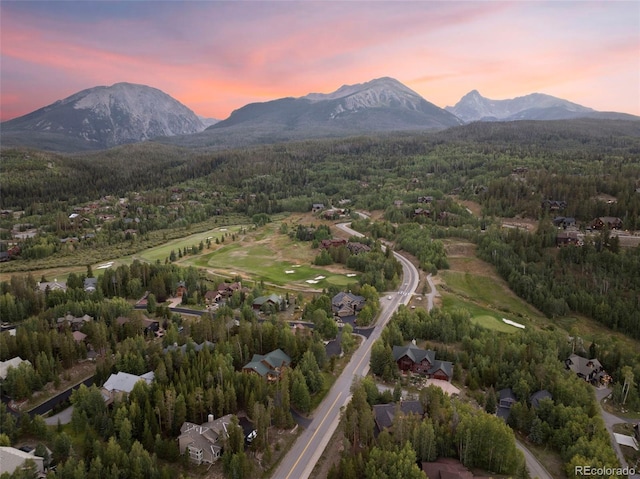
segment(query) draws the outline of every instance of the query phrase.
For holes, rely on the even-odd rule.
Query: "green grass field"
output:
[[[246,245],[235,243],[224,246],[213,252],[201,255],[194,259],[193,264],[200,267],[226,271],[228,274],[239,273],[249,276],[255,280],[261,280],[278,285],[294,284],[317,289],[321,289],[333,285],[343,287],[357,282],[357,276],[348,277],[344,274],[333,273],[319,267],[287,260],[287,252],[273,250],[270,244],[254,244]],[[318,281],[315,283],[308,283],[307,280]]]
[[[497,311],[501,314],[500,318],[504,317],[519,322],[518,318],[544,318],[541,314],[510,291],[504,282],[492,277],[454,271],[442,271],[441,274],[451,292],[462,298],[469,299],[473,298],[474,303],[487,309]]]
[[[513,333],[519,330],[518,328],[508,325],[501,320],[502,317],[513,320],[520,323],[527,323],[519,318],[514,318],[509,315],[501,316],[497,311],[479,306],[472,301],[468,301],[450,293],[442,293],[442,302],[444,310],[465,309],[471,314],[471,321],[488,329],[508,333]]]
[[[205,244],[206,249],[206,241],[209,237],[213,243],[217,239],[221,239],[225,234],[230,235],[238,233],[245,225],[235,225],[231,226],[221,227],[215,229],[191,235],[170,241],[158,247],[152,248],[134,255],[135,258],[139,258],[151,262],[158,260],[162,262],[169,256],[172,249],[177,255],[179,250],[186,248],[197,247],[202,240]]]

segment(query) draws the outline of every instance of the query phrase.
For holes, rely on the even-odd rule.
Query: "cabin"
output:
[[[574,231],[559,231],[556,236],[556,241],[555,239],[556,246],[579,245],[579,240],[578,233]]]
[[[607,216],[605,217],[599,217],[594,219],[591,223],[591,228],[596,230],[609,229],[622,229],[622,220],[617,217],[611,217]]]
[[[242,370],[246,372],[256,373],[270,381],[276,381],[279,379],[282,369],[289,366],[291,363],[291,358],[279,348],[265,355],[254,354],[252,360],[244,366]]]
[[[176,289],[176,296],[179,297],[183,297],[186,293],[187,295],[187,289],[186,285],[184,281],[180,281],[177,286]]]
[[[398,367],[401,371],[422,374],[431,379],[436,379],[450,382],[453,375],[453,364],[447,361],[443,361],[435,359],[435,352],[430,350],[425,350],[411,346],[394,346],[392,353],[395,361]]]

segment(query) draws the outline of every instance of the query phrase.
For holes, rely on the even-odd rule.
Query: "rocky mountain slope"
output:
[[[314,93],[298,98],[285,98],[267,102],[249,104],[233,112],[230,117],[208,128],[208,130],[216,130],[247,126],[270,129],[276,126],[290,132],[311,134],[315,131],[360,133],[380,131],[439,129],[455,126],[461,123],[455,116],[427,101],[415,92],[396,80],[389,78],[380,78],[361,84],[343,86],[334,92],[326,94]]]
[[[557,120],[579,118],[627,119],[633,119],[632,115],[610,112],[599,112],[575,103],[545,94],[535,93],[511,99],[499,100],[493,100],[482,96],[477,90],[473,90],[462,97],[460,101],[453,107],[449,106],[444,109],[467,123],[477,121],[505,121],[528,120]]]
[[[28,114],[2,123],[2,135],[3,145],[17,143],[30,146],[43,147],[47,145],[69,145],[71,149],[99,149],[148,140],[156,137],[191,134],[204,130],[205,125],[190,109],[160,90],[147,86],[128,83],[118,83],[108,87],[100,86],[81,91],[71,96]]]

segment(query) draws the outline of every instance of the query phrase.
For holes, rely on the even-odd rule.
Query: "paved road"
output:
[[[537,459],[520,441],[516,440],[516,447],[523,452],[525,459],[529,475],[532,479],[538,478],[539,479],[552,479],[552,477],[545,468]]]
[[[408,304],[419,283],[419,277],[417,269],[406,259],[398,254],[393,253],[403,266],[403,283],[397,294],[393,294],[390,300],[381,301],[381,312],[372,333],[354,354],[352,358],[323,401],[318,407],[308,428],[304,430],[292,447],[282,460],[272,476],[275,479],[307,479],[337,427],[340,420],[340,412],[342,407],[346,406],[351,396],[350,389],[354,378],[366,376],[368,372],[371,347],[380,336],[386,324],[400,304]],[[349,229],[346,225],[337,225],[342,229],[352,235],[361,236],[361,234]]]
[[[611,393],[611,389],[607,388],[598,388],[595,392],[602,418],[609,433],[612,445],[618,457],[620,463],[623,468],[628,466],[620,447],[613,435],[613,427],[615,424],[626,423],[635,423],[635,421],[622,418],[603,410],[601,401]],[[635,475],[630,475],[629,478],[636,479],[640,479],[640,473],[636,473]],[[632,467],[634,465],[628,465]]]

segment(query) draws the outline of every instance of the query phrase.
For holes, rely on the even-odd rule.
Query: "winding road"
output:
[[[403,266],[403,284],[396,294],[392,295],[390,299],[381,302],[381,312],[371,334],[353,355],[346,367],[316,411],[309,427],[303,431],[287,454],[283,458],[272,476],[275,479],[307,479],[339,424],[341,408],[346,406],[351,397],[351,388],[354,378],[363,377],[368,373],[371,348],[373,344],[380,336],[385,326],[398,307],[402,304],[408,304],[419,283],[419,272],[409,260],[394,252],[395,257]],[[364,236],[349,228],[347,224],[339,224],[338,227],[352,236]]]

